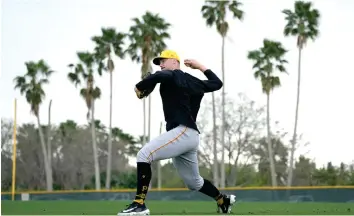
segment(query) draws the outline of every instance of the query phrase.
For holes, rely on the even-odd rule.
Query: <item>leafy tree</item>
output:
[[[106,182],[105,181],[106,190],[110,188],[111,179],[112,155],[112,98],[113,90],[112,92],[113,84],[113,79],[114,63],[112,59],[112,53],[116,55],[117,57],[122,58],[124,57],[123,47],[124,43],[125,34],[119,33],[113,28],[101,28],[101,35],[92,37],[92,40],[96,43],[95,52],[96,58],[102,65],[105,59],[107,59],[106,69],[108,69],[110,76],[110,116],[109,120],[108,147],[107,171]]]
[[[245,166],[252,162],[254,155],[251,151],[260,138],[260,135],[266,125],[265,116],[265,106],[259,107],[243,93],[239,93],[236,101],[228,97],[225,98],[226,103],[225,110],[226,119],[225,136],[226,141],[225,152],[228,156],[228,161],[224,161],[226,168],[226,187],[230,186],[234,186],[238,184],[240,166]],[[208,120],[211,116],[212,112],[212,105],[211,101],[204,101],[205,104],[201,110],[198,119],[198,123],[201,134],[201,147],[198,154],[201,165],[204,164],[210,168],[213,168],[213,150],[212,137],[213,133],[211,128],[205,127],[210,124]],[[221,97],[216,97],[216,119],[218,123],[221,122],[222,117],[221,110]],[[217,123],[218,133],[220,133],[221,129]],[[222,148],[219,144],[219,146],[218,150]],[[217,142],[221,143],[220,138]]]
[[[7,119],[1,119],[1,172],[1,189],[2,191],[6,191],[7,189],[11,188],[12,182],[12,154],[13,136],[13,132],[14,124],[11,120]]]
[[[225,63],[224,65],[225,57],[224,59],[225,51],[225,39],[227,35],[229,29],[229,25],[226,19],[227,11],[231,12],[232,16],[237,19],[242,20],[245,13],[239,8],[242,4],[238,1],[232,0],[228,0],[226,1],[205,1],[205,3],[201,9],[202,15],[206,22],[207,26],[215,26],[217,31],[222,37],[221,53],[222,73],[222,80],[223,84],[222,93],[222,127],[221,134],[222,154],[221,173],[220,186],[225,188],[225,162],[224,164],[225,156],[225,121],[226,123],[225,114],[225,76]],[[214,174],[213,179],[215,184],[218,185],[217,166],[216,136],[216,132],[215,101],[214,93],[212,93],[213,115],[214,132],[213,136],[214,144],[214,166],[213,164]]]
[[[271,138],[272,138],[270,126],[270,92],[281,85],[280,78],[275,74],[277,70],[282,73],[286,73],[286,69],[284,65],[287,61],[284,57],[287,51],[280,42],[263,39],[263,46],[257,50],[250,51],[247,58],[253,61],[254,77],[261,81],[262,91],[266,94],[267,98],[267,136],[268,150],[272,180],[272,186],[277,186],[276,173],[275,166],[273,158],[273,151],[271,143]]]
[[[270,162],[268,154],[268,144],[267,137],[262,137],[258,142],[256,146],[252,151],[254,155],[258,158],[258,182],[262,185],[270,185],[272,182],[271,173],[270,166]],[[287,149],[279,135],[277,135],[272,137],[271,142],[272,147],[273,151],[273,158],[277,182],[281,182],[284,178],[284,174],[287,168],[287,160],[288,154]]]
[[[94,163],[95,173],[95,182],[96,190],[100,190],[100,173],[99,168],[98,153],[96,141],[96,132],[94,124],[95,120],[94,115],[94,104],[95,100],[99,99],[101,95],[101,90],[96,86],[95,88],[95,80],[94,78],[95,72],[94,68],[96,64],[97,60],[95,57],[95,55],[89,52],[78,52],[77,54],[79,61],[74,67],[74,64],[69,64],[69,67],[75,70],[68,74],[69,80],[76,86],[84,82],[86,84],[86,88],[81,88],[80,93],[81,97],[85,100],[88,111],[86,115],[88,122],[91,114],[91,124],[92,142]],[[101,77],[104,66],[101,61],[98,65],[97,72]]]
[[[294,129],[293,136],[291,143],[292,143],[290,161],[290,165],[288,175],[288,180],[287,185],[292,186],[294,155],[297,135],[298,115],[300,95],[301,71],[301,63],[302,51],[304,47],[309,39],[314,40],[318,37],[319,32],[318,28],[320,15],[319,11],[317,9],[313,9],[312,2],[296,1],[294,5],[294,11],[287,9],[283,10],[282,13],[285,14],[286,25],[284,29],[284,36],[293,36],[297,37],[298,57],[298,71],[297,94]]]
[[[302,155],[300,155],[299,159],[295,163],[294,175],[295,174],[293,181],[296,186],[312,185],[314,184],[313,182],[312,175],[316,169],[316,165],[315,163],[310,161],[310,159]]]
[[[64,122],[60,123],[59,128],[60,131],[62,136],[65,137],[70,137],[71,133],[68,132],[74,132],[77,128],[78,126],[76,122],[72,120],[67,120]]]
[[[24,76],[17,76],[14,80],[15,84],[15,88],[20,90],[21,95],[25,95],[27,103],[30,104],[31,111],[37,119],[37,123],[39,127],[40,144],[41,144],[43,156],[45,167],[46,178],[47,190],[50,191],[53,189],[53,182],[52,177],[51,164],[49,160],[51,152],[47,150],[50,149],[46,144],[42,128],[40,126],[41,124],[39,112],[40,111],[40,107],[46,95],[42,85],[49,84],[49,78],[54,72],[45,61],[42,59],[37,62],[33,61],[25,62],[26,67],[27,71]]]
[[[141,146],[139,146],[139,142],[137,142],[135,138],[131,135],[122,131],[120,128],[115,127],[113,128],[112,129],[112,136],[114,141],[123,143],[124,154],[128,155],[129,156],[136,156]]]

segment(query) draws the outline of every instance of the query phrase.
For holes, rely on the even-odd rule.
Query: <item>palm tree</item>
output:
[[[225,166],[224,162],[225,158],[225,120],[225,69],[224,59],[225,49],[225,39],[227,35],[229,28],[228,22],[226,20],[226,15],[227,11],[230,11],[233,17],[242,20],[244,15],[243,11],[239,9],[242,4],[238,1],[226,0],[228,1],[205,1],[205,5],[203,5],[201,10],[203,18],[205,17],[207,26],[211,27],[215,26],[217,31],[221,36],[222,40],[221,51],[222,77],[222,82],[224,83],[224,87],[222,89],[222,126],[221,135],[222,151],[221,174],[220,185],[223,189],[225,186]],[[216,123],[215,104],[215,100],[214,93],[212,93],[213,119],[213,128],[214,152],[213,175],[214,184],[218,184],[217,168],[217,164],[216,133]]]
[[[287,51],[280,42],[263,39],[263,46],[257,50],[250,51],[247,58],[253,61],[253,69],[255,69],[254,76],[256,79],[260,79],[262,87],[262,91],[267,95],[267,141],[270,166],[272,181],[272,185],[273,187],[277,186],[276,174],[271,141],[270,116],[270,92],[281,85],[280,78],[274,72],[278,71],[282,73],[286,73],[286,69],[284,65],[288,62],[283,58]]]
[[[291,143],[290,163],[289,168],[287,185],[290,186],[292,185],[293,171],[294,155],[297,136],[298,114],[300,94],[301,70],[301,60],[302,50],[306,44],[308,39],[315,40],[319,33],[318,27],[319,23],[320,14],[317,9],[312,9],[312,2],[296,1],[294,5],[294,11],[287,9],[282,11],[285,15],[287,23],[284,29],[284,36],[293,36],[297,37],[298,57],[298,73],[297,94],[295,115],[295,119],[293,137]]]
[[[110,74],[110,108],[109,112],[110,112],[109,124],[108,145],[108,151],[106,179],[106,189],[110,189],[111,177],[112,155],[112,97],[113,77],[114,63],[112,59],[112,53],[114,53],[117,57],[122,58],[124,57],[123,53],[124,54],[122,46],[124,43],[125,34],[119,33],[113,28],[101,28],[102,36],[95,36],[91,38],[96,44],[95,50],[96,60],[97,58],[102,65],[105,58],[107,62],[106,66]]]
[[[151,61],[156,56],[166,48],[165,40],[170,38],[170,36],[167,31],[168,31],[171,24],[167,22],[161,17],[157,14],[152,14],[151,12],[147,12],[140,18],[133,18],[132,20],[134,24],[130,27],[129,31],[128,36],[130,43],[126,51],[130,56],[133,62],[142,63],[141,72],[142,79],[148,72],[152,70]],[[150,134],[146,135],[146,115],[145,100],[143,100],[143,139],[144,137],[143,144],[147,143],[145,139],[147,136],[150,140]],[[149,97],[149,118],[148,131],[150,131],[151,123],[150,115],[151,105],[151,94]]]
[[[46,96],[42,86],[49,83],[49,78],[54,71],[53,71],[45,61],[41,59],[37,62],[31,61],[25,63],[27,71],[24,76],[18,76],[14,78],[15,85],[15,89],[20,89],[21,95],[25,95],[27,101],[31,107],[31,111],[37,119],[40,141],[42,149],[44,161],[46,178],[46,185],[48,191],[52,191],[53,187],[52,173],[51,168],[51,164],[49,160],[51,152],[47,150],[51,148],[48,146],[47,148],[45,141],[40,119],[39,112],[40,106]]]
[[[96,141],[94,110],[94,104],[95,100],[100,98],[101,94],[101,90],[96,86],[95,88],[94,83],[95,79],[94,78],[94,67],[97,61],[94,54],[87,52],[78,52],[77,55],[80,62],[75,65],[70,63],[69,67],[75,71],[69,73],[68,76],[69,80],[75,84],[75,87],[85,81],[87,87],[80,90],[80,94],[85,101],[88,109],[87,116],[86,115],[88,122],[91,114],[91,124],[92,142],[94,162],[95,174],[95,182],[96,190],[100,190],[100,176],[98,156],[98,151]],[[101,76],[104,68],[103,64],[99,64],[97,72]]]

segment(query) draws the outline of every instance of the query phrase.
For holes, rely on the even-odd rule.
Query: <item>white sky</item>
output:
[[[3,0],[1,15],[1,117],[13,118],[13,100],[18,97],[18,123],[35,122],[24,97],[20,97],[19,92],[13,90],[13,78],[25,72],[24,61],[45,59],[57,73],[52,76],[50,85],[45,87],[47,97],[43,104],[41,115],[42,122],[46,124],[49,99],[53,99],[52,110],[52,122],[57,123],[70,118],[82,124],[86,123],[86,106],[77,89],[67,80],[68,64],[77,62],[76,52],[90,50],[94,47],[89,37],[100,34],[100,27],[114,27],[119,31],[127,31],[131,23],[130,18],[139,17],[147,10],[159,14],[172,24],[170,32],[172,39],[167,42],[168,48],[176,50],[182,58],[196,58],[221,76],[220,46],[221,39],[214,29],[207,28],[200,12],[203,1],[147,0],[116,1],[112,0],[36,0]],[[308,155],[323,164],[330,160],[337,164],[341,161],[349,162],[353,160],[353,136],[354,107],[353,100],[354,87],[352,83],[354,78],[352,65],[354,44],[354,0],[316,0],[313,5],[322,13],[320,25],[320,36],[314,43],[309,42],[303,53],[303,66],[299,124],[299,133],[303,133],[305,140],[311,143],[310,151]],[[282,77],[282,87],[274,92],[271,98],[271,113],[273,121],[278,120],[285,129],[292,133],[293,127],[296,93],[297,53],[295,38],[284,38],[282,33],[285,22],[281,9],[293,8],[294,0],[244,0],[245,20],[241,22],[235,20],[230,22],[229,38],[226,42],[226,92],[235,98],[238,92],[244,92],[252,99],[261,104],[265,104],[265,97],[262,93],[259,82],[254,80],[251,67],[251,62],[246,59],[247,51],[260,47],[264,37],[280,41],[290,50],[287,56],[290,63],[288,67],[289,75]],[[125,131],[137,136],[142,133],[142,102],[136,98],[133,88],[140,78],[140,66],[127,59],[115,61],[116,69],[114,76],[113,125],[121,128]],[[96,104],[96,117],[108,126],[109,120],[109,76],[106,75],[96,81],[103,93],[102,97]],[[161,103],[157,89],[153,94],[152,108],[152,137],[158,135],[160,122],[163,118]],[[186,70],[195,76],[203,78],[199,72]]]

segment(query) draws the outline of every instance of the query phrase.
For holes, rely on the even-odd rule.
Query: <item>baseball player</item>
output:
[[[153,63],[160,66],[161,70],[147,76],[135,86],[135,91],[138,98],[141,99],[149,95],[153,90],[158,82],[160,85],[160,92],[166,124],[166,132],[144,145],[137,155],[137,191],[135,199],[127,208],[118,213],[118,215],[149,215],[150,211],[144,203],[151,178],[151,162],[172,158],[174,165],[187,187],[191,190],[198,191],[216,200],[218,208],[218,212],[226,213],[230,213],[232,205],[235,203],[236,195],[224,195],[208,180],[200,176],[199,171],[197,156],[199,141],[199,131],[196,124],[197,116],[204,93],[216,91],[222,88],[223,83],[212,71],[195,60],[187,59],[183,63],[188,67],[199,70],[206,76],[208,80],[201,80],[180,70],[180,59],[176,52],[169,50],[165,50],[158,57],[153,60]]]

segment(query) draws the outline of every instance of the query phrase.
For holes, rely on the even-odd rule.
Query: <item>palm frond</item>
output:
[[[98,69],[97,70],[99,75],[101,76],[103,71],[107,71],[108,68],[109,70],[109,65],[105,66],[106,65],[102,62],[104,61],[99,61],[98,64]],[[113,72],[114,68],[114,66],[112,69]],[[113,62],[112,59],[111,61]]]
[[[93,36],[92,35],[91,40],[98,45],[102,45],[105,43],[102,41],[100,36]]]
[[[99,87],[95,87],[95,89],[93,89],[92,93],[92,97],[95,99],[99,99],[101,96],[101,91]]]
[[[24,85],[26,85],[26,77],[24,76],[16,76],[13,81],[15,82],[15,89],[20,88]]]
[[[249,51],[247,57],[248,59],[257,61],[261,60],[261,52],[258,50],[252,50],[254,51]]]
[[[236,18],[242,21],[244,17],[244,13],[240,8],[242,5],[242,3],[238,1],[233,0],[229,6],[229,11],[231,11],[234,18]]]
[[[123,45],[124,47],[124,41],[127,35],[124,33],[117,33],[114,39],[114,42],[112,43],[114,50],[115,55],[122,59],[124,58],[124,50]]]
[[[81,88],[80,91],[80,95],[84,98],[86,99],[89,95],[89,91],[85,88]]]
[[[45,78],[43,78],[39,80],[38,83],[39,85],[48,84],[49,84],[49,79]]]
[[[205,17],[207,26],[211,27],[215,24],[216,20],[216,16],[214,12],[214,10],[211,6],[207,5],[203,5],[201,9],[202,15],[204,19]]]
[[[70,81],[74,83],[75,87],[77,87],[77,85],[81,84],[81,79],[80,81],[78,74],[76,73],[71,73],[73,72],[69,73],[68,72],[68,76],[67,74],[69,81]]]
[[[37,67],[34,61],[28,61],[30,62],[25,62],[26,68],[27,69],[26,76],[31,77],[31,78],[36,77],[37,73]]]
[[[87,51],[85,52],[77,52],[77,55],[80,61],[88,68],[92,68],[95,61],[94,55],[91,53]]]
[[[280,72],[287,73],[286,69],[284,65],[276,65],[277,70]]]
[[[40,59],[36,65],[37,70],[41,73],[47,77],[49,77],[53,72],[54,74],[54,71],[50,69],[49,65],[42,59]]]
[[[293,15],[292,11],[288,9],[284,9],[283,11],[282,9],[282,14],[283,12],[286,16],[287,14],[286,19],[287,19],[291,18]]]

